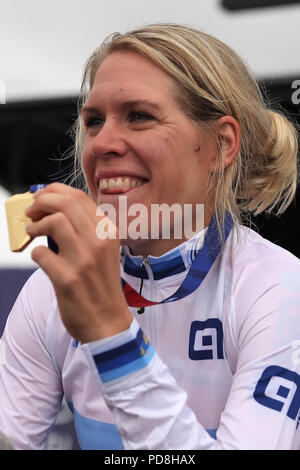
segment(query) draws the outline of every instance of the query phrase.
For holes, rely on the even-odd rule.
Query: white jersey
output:
[[[36,271],[26,283],[11,312],[0,345],[0,430],[6,434],[16,449],[43,449],[58,412],[63,394],[73,413],[78,441],[81,449],[300,449],[299,410],[300,396],[300,262],[295,256],[266,240],[251,230],[241,227],[239,240],[234,228],[221,252],[198,289],[188,296],[175,302],[146,307],[144,313],[139,315],[136,308],[130,308],[134,320],[128,330],[116,336],[82,345],[70,337],[61,321],[52,284],[41,270]],[[145,298],[160,301],[173,294],[182,283],[203,240],[203,232],[159,258],[149,256],[142,293]],[[128,249],[123,248],[121,254],[121,275],[137,292],[140,288],[142,256],[130,256]]]

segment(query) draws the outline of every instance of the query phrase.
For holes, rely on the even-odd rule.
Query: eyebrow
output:
[[[151,101],[145,100],[130,100],[125,102],[121,103],[121,108],[125,109],[137,106],[143,106],[145,105],[158,111],[162,109],[161,108],[157,103]],[[100,111],[101,110],[94,106],[83,105],[83,106],[80,111],[80,114],[85,113],[99,113]]]

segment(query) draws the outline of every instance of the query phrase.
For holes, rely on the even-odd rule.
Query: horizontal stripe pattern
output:
[[[142,369],[146,367],[150,362],[154,354],[154,351],[151,345],[147,351],[148,352],[136,360],[117,368],[100,374],[102,382],[104,383],[112,381],[133,373]]]
[[[133,339],[117,347],[97,354],[93,353],[93,359],[101,379],[104,382],[115,380],[147,366],[151,360],[154,354],[154,351],[149,341],[140,328],[138,328],[136,335]]]

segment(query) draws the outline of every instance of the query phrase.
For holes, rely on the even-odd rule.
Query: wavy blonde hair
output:
[[[84,71],[79,108],[83,105],[93,85],[96,73],[101,64],[109,54],[123,49],[136,51],[149,59],[172,77],[176,86],[178,103],[189,118],[203,130],[207,126],[213,129],[213,122],[222,116],[229,115],[237,120],[241,128],[241,142],[239,152],[231,164],[224,168],[220,151],[221,170],[216,171],[209,183],[209,187],[214,189],[215,199],[215,212],[219,227],[223,226],[226,212],[229,211],[235,222],[240,222],[243,215],[274,211],[278,214],[284,212],[294,198],[297,184],[297,161],[298,143],[296,127],[281,113],[272,111],[263,98],[255,78],[238,55],[224,43],[210,35],[187,26],[175,24],[151,24],[122,34],[115,33],[106,38],[87,61]],[[81,169],[81,155],[84,143],[84,128],[80,116],[76,122],[75,143],[75,177],[83,176]]]

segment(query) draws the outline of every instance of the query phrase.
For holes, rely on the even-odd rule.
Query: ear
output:
[[[215,126],[215,132],[218,138],[219,146],[217,150],[216,157],[211,163],[210,170],[214,172],[220,170],[223,166],[224,168],[231,164],[238,152],[240,147],[240,143],[241,135],[240,126],[236,119],[231,116],[226,115],[216,121]]]

